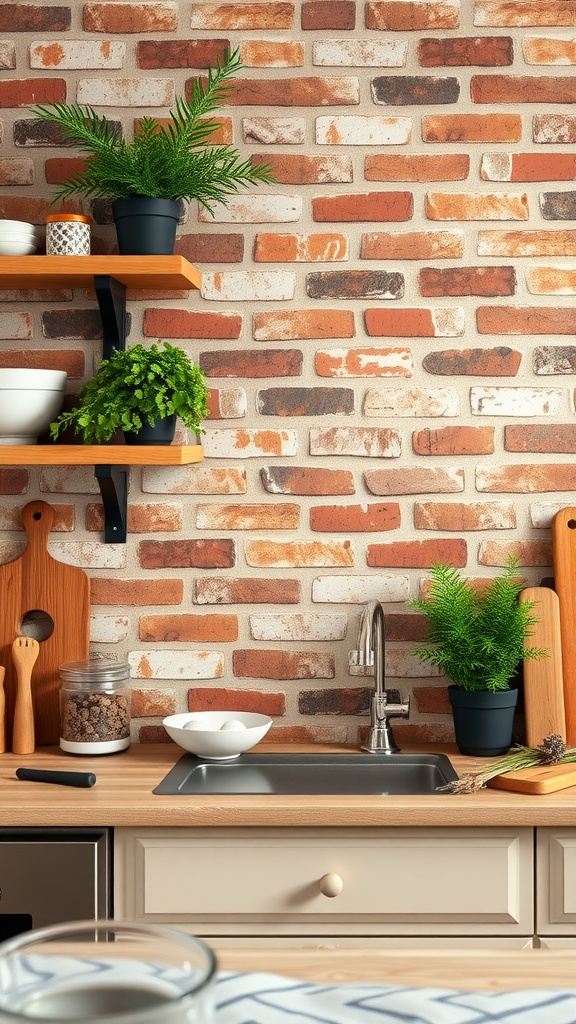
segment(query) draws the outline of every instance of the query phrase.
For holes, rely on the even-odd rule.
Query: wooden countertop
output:
[[[134,745],[120,754],[82,757],[65,754],[56,747],[40,748],[32,755],[0,754],[0,826],[223,826],[313,826],[349,827],[392,826],[520,826],[553,825],[576,826],[576,787],[541,797],[488,789],[470,795],[438,794],[431,796],[209,796],[159,796],[151,792],[184,753],[177,745],[173,744]],[[21,766],[95,772],[98,781],[90,790],[16,780],[15,769]],[[356,749],[338,745],[263,744],[253,750],[276,752],[349,752]],[[458,775],[486,764],[486,760],[461,757],[452,746],[433,749],[448,754]]]

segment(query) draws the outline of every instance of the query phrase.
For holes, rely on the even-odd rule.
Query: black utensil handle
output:
[[[18,768],[16,771],[16,777],[22,780],[52,783],[77,787],[86,788],[93,786],[96,782],[96,777],[94,773],[90,772],[78,772],[55,770],[45,770],[29,768]]]

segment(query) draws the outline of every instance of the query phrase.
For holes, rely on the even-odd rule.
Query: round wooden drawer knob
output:
[[[340,875],[334,872],[331,872],[324,875],[319,881],[319,891],[325,896],[331,898],[338,896],[342,892],[344,883]]]

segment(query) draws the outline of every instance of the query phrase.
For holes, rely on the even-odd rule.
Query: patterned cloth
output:
[[[535,989],[516,991],[464,992],[440,988],[420,988],[359,983],[324,984],[305,982],[272,974],[219,972],[214,990],[215,1013],[214,1024],[495,1024],[576,1024],[576,990]]]

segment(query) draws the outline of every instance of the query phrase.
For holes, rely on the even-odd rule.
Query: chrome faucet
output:
[[[410,704],[408,697],[401,701],[394,690],[394,702],[389,702],[389,694],[385,688],[385,631],[384,612],[381,602],[373,600],[367,603],[361,615],[357,645],[357,649],[349,653],[349,666],[374,666],[375,689],[370,702],[370,729],[367,743],[360,748],[366,752],[389,754],[399,752],[399,748],[394,739],[389,719],[393,717],[408,717]]]

